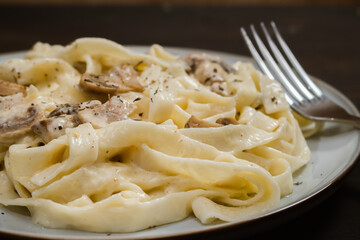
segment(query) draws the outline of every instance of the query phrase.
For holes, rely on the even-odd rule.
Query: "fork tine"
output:
[[[276,37],[284,52],[296,71],[297,71],[299,75],[308,89],[319,98],[323,98],[325,96],[324,95],[321,89],[311,80],[309,76],[302,67],[288,46],[285,41],[282,37],[279,31],[276,26],[275,22],[271,21],[271,25]]]
[[[265,35],[269,45],[277,61],[290,79],[291,79],[294,84],[294,85],[305,98],[310,101],[315,99],[315,97],[303,84],[300,80],[295,74],[289,65],[276,45],[272,39],[264,23],[262,21],[260,24],[263,31]]]
[[[303,98],[288,80],[279,68],[275,61],[270,54],[264,44],[261,40],[255,29],[255,28],[252,24],[250,27],[253,35],[261,53],[268,64],[272,71],[277,77],[277,78],[283,86],[290,97],[291,97],[296,101],[294,102],[298,102],[302,105],[305,101],[304,96]]]
[[[274,79],[275,79],[263,60],[262,59],[252,42],[248,36],[244,28],[242,27],[241,26],[240,30],[247,45],[251,53],[261,69],[269,78]]]
[[[279,42],[282,45],[285,56],[279,49],[271,37],[263,22],[261,26],[275,56],[279,63],[277,63],[269,52],[256,31],[254,25],[250,26],[251,31],[259,50],[256,49],[252,41],[248,36],[244,28],[242,26],[240,30],[248,47],[254,58],[263,71],[268,77],[273,78],[275,77],[282,85],[284,87],[286,99],[293,110],[294,110],[304,117],[315,121],[316,127],[324,121],[336,121],[351,124],[360,129],[360,117],[354,116],[360,114],[355,110],[355,115],[351,114],[344,108],[338,105],[325,95],[322,91],[309,77],[304,70],[303,72],[306,80],[302,77],[297,80],[303,84],[299,84],[300,88],[296,87],[292,81],[285,76],[282,71],[285,70],[287,75],[291,75],[300,76],[302,68],[280,35],[276,27],[274,22],[271,22],[272,27]],[[301,88],[306,89],[307,87],[309,95],[313,95],[311,100],[302,92]],[[288,62],[289,60],[293,65],[291,67]],[[286,68],[291,69],[291,71],[287,71]],[[293,67],[297,72],[292,71]],[[287,61],[284,56],[288,57]],[[257,52],[260,51],[261,55]]]
[[[257,51],[255,47],[250,39],[247,34],[246,30],[242,27],[241,26],[240,30],[247,45],[252,55],[261,69],[269,78],[274,79],[275,79],[263,60]],[[294,102],[285,92],[285,96],[287,101],[290,105],[294,104]]]

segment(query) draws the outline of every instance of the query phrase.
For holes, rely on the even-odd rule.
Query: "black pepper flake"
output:
[[[278,104],[278,101],[276,97],[272,97],[271,100],[273,103]]]
[[[304,182],[296,182],[293,184],[297,186],[302,184]]]
[[[84,79],[85,82],[92,82],[92,81],[88,79]]]
[[[136,98],[132,101],[135,102],[141,100],[141,98],[139,97]]]
[[[59,130],[62,130],[64,128],[61,126],[62,125],[58,126]]]
[[[138,114],[141,118],[143,116],[143,112],[142,112]]]

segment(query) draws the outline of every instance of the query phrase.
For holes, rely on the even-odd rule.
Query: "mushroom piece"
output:
[[[112,122],[128,119],[128,115],[132,113],[136,109],[136,105],[134,103],[121,99],[120,96],[113,96],[110,100],[103,104],[96,100],[86,103],[86,105],[82,104],[78,112],[78,117],[82,123],[88,122],[92,124],[94,128],[101,128]]]
[[[188,120],[185,125],[184,128],[204,128],[215,127],[219,127],[223,125],[216,123],[212,123],[198,118],[192,115]]]
[[[182,59],[188,64],[187,72],[192,73],[197,80],[204,85],[209,86],[212,91],[219,94],[223,96],[227,96],[228,94],[226,88],[226,84],[225,79],[228,74],[235,71],[228,65],[219,57],[206,54],[191,54]]]
[[[26,134],[31,131],[31,126],[42,118],[42,111],[37,107],[33,104],[25,103],[26,87],[19,84],[0,80],[0,143],[9,144],[13,143],[16,139]]]
[[[22,136],[31,131],[31,126],[42,118],[42,114],[40,109],[37,107],[32,105],[28,107],[22,106],[16,107],[14,111],[7,111],[11,114],[10,118],[7,114],[6,118],[2,117],[0,119],[0,143],[10,143],[17,139],[18,137]]]
[[[109,76],[112,77],[120,79],[120,84],[119,82],[120,87],[117,92],[142,91],[144,88],[140,83],[138,79],[138,73],[135,68],[132,65],[126,64],[123,65],[114,67],[108,71]]]
[[[77,116],[75,115],[60,115],[62,116],[51,117],[44,120],[38,122],[34,124],[31,128],[34,133],[38,135],[47,143],[54,139],[59,137],[65,134],[65,129],[68,128],[72,128],[76,127],[81,123]]]
[[[77,104],[72,105],[68,104],[62,104],[51,112],[46,119],[40,121],[34,124],[31,128],[33,132],[41,137],[46,143],[65,134],[65,128],[72,128],[76,127],[81,123],[77,115],[79,105]]]
[[[7,96],[12,95],[18,93],[22,93],[24,96],[26,93],[26,87],[22,85],[15,83],[4,81],[0,79],[0,96]]]
[[[62,104],[60,105],[54,110],[50,113],[48,117],[53,117],[57,116],[66,115],[77,114],[79,106],[79,104],[71,104],[65,103],[67,104]]]
[[[230,125],[230,124],[234,125],[238,125],[240,123],[234,118],[230,118],[226,117],[224,118],[220,118],[216,120],[216,123],[226,126],[224,125]]]
[[[123,64],[125,65],[118,66],[111,69],[105,74],[100,74],[84,73],[81,78],[79,86],[85,90],[100,93],[104,93],[111,94],[116,92],[121,93],[133,91],[139,91],[143,90],[143,86],[139,83],[138,79],[138,75],[136,71],[132,65]]]
[[[117,90],[118,86],[115,85],[111,80],[109,76],[102,74],[98,74],[84,73],[82,76],[79,84],[80,88],[85,89],[83,90],[90,91],[100,93],[115,93]]]
[[[188,66],[188,68],[186,70],[189,72],[195,72],[196,68],[198,68],[198,65],[202,63],[203,62],[209,62],[218,64],[225,72],[230,73],[234,72],[234,69],[219,57],[217,56],[212,55],[204,53],[198,53],[196,54],[190,54],[186,56],[182,57],[182,58]]]

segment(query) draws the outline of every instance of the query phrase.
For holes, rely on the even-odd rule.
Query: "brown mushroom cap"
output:
[[[143,86],[139,83],[138,79],[138,75],[136,71],[133,66],[129,65],[123,65],[121,66],[117,66],[110,70],[105,74],[100,74],[84,73],[81,78],[79,86],[85,90],[94,92],[111,94],[117,92],[121,93],[133,91],[139,91],[143,90]]]
[[[79,85],[83,90],[101,93],[110,93],[108,94],[114,93],[117,91],[118,87],[119,86],[115,85],[109,76],[102,74],[98,74],[84,73],[81,78]]]
[[[29,106],[25,112],[17,112],[12,116],[6,119],[0,119],[0,143],[8,143],[13,141],[17,138],[31,131],[32,125],[41,119],[42,115],[41,111],[38,107],[34,106]]]

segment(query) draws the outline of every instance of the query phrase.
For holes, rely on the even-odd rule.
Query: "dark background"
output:
[[[53,44],[67,44],[79,37],[104,37],[125,45],[148,45],[156,43],[166,46],[173,46],[208,49],[250,56],[239,32],[239,27],[274,20],[293,51],[306,71],[332,85],[348,97],[360,109],[360,7],[355,4],[348,6],[293,6],[279,5],[273,6],[213,5],[180,6],[167,3],[130,6],[125,5],[103,6],[92,5],[42,6],[4,5],[0,3],[0,53],[29,49],[37,41],[47,42]],[[256,226],[248,225],[202,235],[187,237],[191,239],[260,239],[264,238],[289,239],[360,239],[360,167],[358,163],[342,181],[324,192],[319,198],[314,200],[318,204],[315,206],[309,201],[293,211],[286,212],[277,218],[260,222]]]

